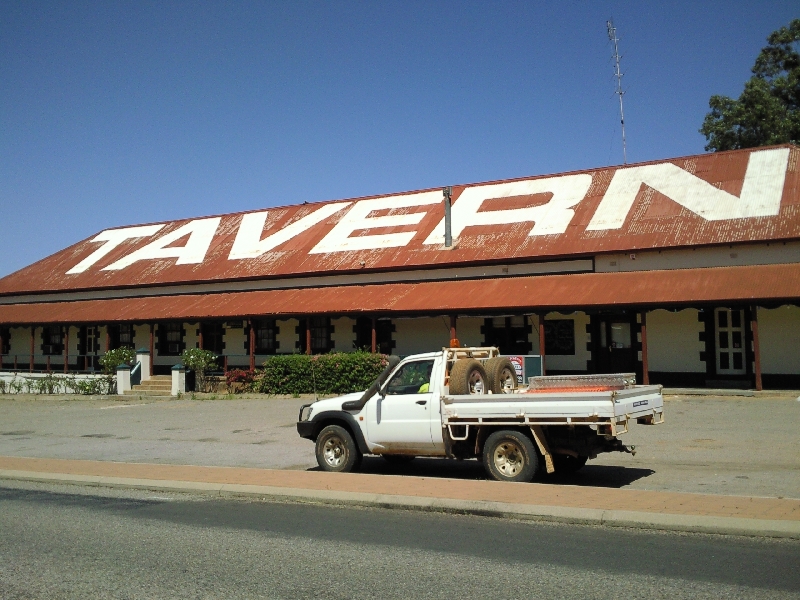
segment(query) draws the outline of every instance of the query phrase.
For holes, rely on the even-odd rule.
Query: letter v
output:
[[[244,214],[228,259],[235,260],[255,258],[273,249],[300,234],[334,214],[349,206],[352,202],[340,202],[326,205],[288,225],[263,239],[261,237],[268,213],[268,211]]]

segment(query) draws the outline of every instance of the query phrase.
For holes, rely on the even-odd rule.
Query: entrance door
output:
[[[223,344],[224,330],[223,322],[203,322],[200,326],[203,337],[203,349],[208,350],[218,355],[222,355],[224,346]]]
[[[715,313],[716,337],[716,367],[718,375],[741,375],[746,374],[746,369],[744,353],[745,328],[744,311],[739,309],[716,308]]]
[[[429,390],[434,360],[422,360],[406,363],[396,372],[385,387],[386,395],[369,405],[367,417],[367,435],[371,442],[409,453],[427,451],[434,448],[431,432],[431,423],[432,415],[438,415],[438,404]]]
[[[598,373],[605,373],[636,372],[637,362],[637,354],[633,343],[634,327],[632,319],[621,316],[615,316],[609,317],[601,316],[599,320],[598,329],[599,344],[596,359]]]
[[[88,370],[93,370],[97,368],[97,350],[99,347],[99,332],[97,327],[93,326],[86,326],[86,338],[84,347],[86,356],[86,364],[85,368]]]

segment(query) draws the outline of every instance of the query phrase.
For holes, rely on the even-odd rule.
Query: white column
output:
[[[184,394],[186,391],[186,370],[183,364],[178,364],[172,367],[172,384],[171,395],[176,396],[180,394]]]
[[[117,385],[117,395],[123,395],[127,391],[132,390],[131,383],[130,370],[131,370],[130,366],[126,364],[122,364],[117,367],[116,373]]]
[[[136,352],[136,362],[141,363],[140,371],[141,373],[141,381],[150,380],[150,369],[151,359],[149,350],[145,348],[139,348]]]

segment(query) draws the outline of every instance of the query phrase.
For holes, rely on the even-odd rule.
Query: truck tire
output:
[[[489,389],[493,394],[508,393],[512,393],[516,390],[518,382],[516,372],[513,364],[508,358],[502,357],[496,357],[486,361],[483,365],[488,377]]]
[[[479,361],[472,359],[457,359],[450,371],[449,390],[449,394],[454,395],[485,394],[488,390],[488,379],[486,371]]]
[[[538,456],[531,440],[521,432],[513,430],[500,430],[491,434],[485,442],[483,452],[483,461],[485,470],[490,477],[498,481],[515,482],[530,482],[535,476],[538,470],[539,460]]]
[[[332,472],[349,472],[355,470],[361,462],[361,454],[351,434],[344,428],[338,425],[329,425],[323,429],[317,437],[315,451],[318,464],[322,470]]]
[[[553,462],[556,475],[567,475],[575,473],[585,466],[588,459],[589,458],[584,456],[576,457],[570,455],[554,454],[553,457]]]

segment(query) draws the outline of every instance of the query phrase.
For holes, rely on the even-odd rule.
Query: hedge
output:
[[[270,394],[307,394],[315,392],[319,394],[342,394],[366,390],[389,363],[385,355],[360,351],[350,353],[335,353],[311,356],[303,354],[285,355],[277,355],[268,359],[257,373],[253,384],[253,391]]]

